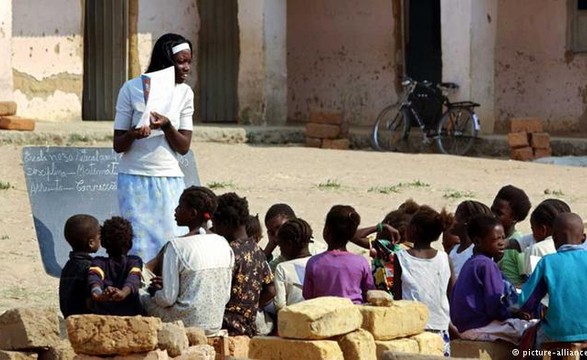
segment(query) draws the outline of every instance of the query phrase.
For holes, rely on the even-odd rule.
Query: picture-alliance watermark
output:
[[[580,356],[587,356],[587,350],[576,350],[566,349],[544,350],[523,350],[521,351],[517,349],[512,349],[512,355],[516,356],[522,355],[522,357],[542,357],[547,355],[549,356],[568,357],[575,356],[573,357]]]

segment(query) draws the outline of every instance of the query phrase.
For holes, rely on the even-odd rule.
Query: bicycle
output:
[[[405,90],[401,99],[398,103],[386,107],[378,114],[372,133],[372,145],[375,150],[384,151],[400,151],[408,145],[408,139],[413,124],[418,126],[423,137],[423,143],[427,145],[435,141],[438,148],[443,154],[458,155],[465,155],[471,150],[480,129],[479,118],[473,109],[480,104],[470,101],[464,101],[451,103],[447,96],[448,91],[459,88],[456,83],[444,83],[434,84],[428,81],[420,82],[407,78],[402,83]]]

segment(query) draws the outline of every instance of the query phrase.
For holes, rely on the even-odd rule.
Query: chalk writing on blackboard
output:
[[[63,265],[67,260],[70,249],[63,236],[63,227],[67,219],[74,214],[91,214],[101,221],[118,214],[117,182],[118,164],[122,155],[114,152],[112,148],[37,147],[24,147],[23,152],[23,166],[32,209],[34,222],[45,271],[52,276],[59,276]],[[191,150],[187,155],[177,158],[185,176],[185,186],[200,185],[194,156]]]

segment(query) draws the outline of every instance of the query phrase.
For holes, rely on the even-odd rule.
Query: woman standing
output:
[[[192,44],[182,36],[175,34],[165,34],[158,39],[154,46],[147,72],[152,72],[175,66],[175,85],[171,107],[167,114],[149,113],[150,124],[137,128],[145,107],[142,82],[140,77],[129,80],[122,87],[119,93],[114,124],[113,148],[118,153],[123,153],[118,170],[118,198],[121,215],[131,221],[135,234],[134,244],[131,253],[139,256],[146,261],[154,258],[167,240],[180,234],[173,218],[174,210],[185,187],[182,171],[178,162],[178,154],[184,155],[189,151],[193,127],[192,120],[194,109],[192,89],[184,83],[190,70],[192,55]]]

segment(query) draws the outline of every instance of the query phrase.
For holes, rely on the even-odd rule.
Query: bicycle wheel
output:
[[[382,110],[378,116],[372,132],[372,145],[375,150],[382,151],[397,151],[402,149],[408,137],[409,129],[409,119],[407,116],[406,109],[401,108],[397,105],[390,105]]]
[[[448,110],[442,117],[438,126],[436,142],[439,149],[443,154],[458,155],[464,155],[470,151],[474,143],[477,136],[478,130],[476,123],[473,118],[474,114],[469,108],[459,107],[455,107]]]

